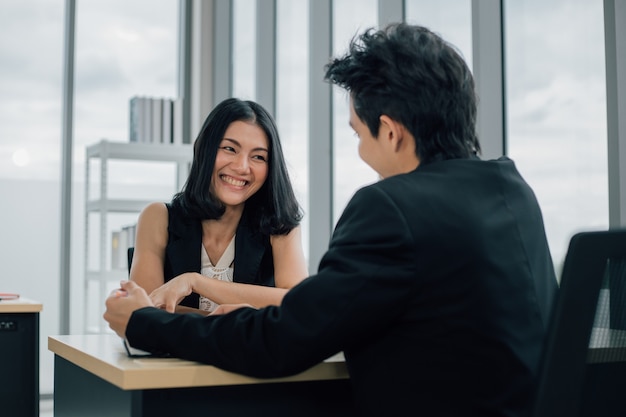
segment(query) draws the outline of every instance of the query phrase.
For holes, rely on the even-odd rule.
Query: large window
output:
[[[104,139],[115,142],[129,142],[130,99],[137,96],[153,100],[161,98],[175,99],[177,95],[177,79],[178,3],[167,0],[136,0],[129,2],[119,0],[77,1],[76,20],[74,138],[71,272],[71,332],[100,331],[106,327],[101,316],[108,287],[114,288],[117,283],[112,278],[104,284],[90,278],[84,263],[87,258],[87,269],[112,270],[112,234],[136,223],[138,212],[112,212],[104,217],[90,211],[85,223],[85,148]],[[107,198],[169,201],[176,190],[174,186],[175,167],[147,161],[111,160],[107,167]],[[101,167],[96,159],[90,168],[89,200],[97,198],[101,184],[98,180]],[[85,225],[89,229],[88,253],[85,257]],[[100,245],[106,245],[106,256],[99,257]],[[104,236],[99,234],[101,222],[106,222]]]
[[[44,307],[40,315],[41,393],[51,393],[53,389],[53,365],[51,355],[47,355],[47,334],[58,334],[59,276],[59,218],[61,131],[61,88],[63,45],[63,0],[0,1],[0,192],[2,199],[0,222],[0,252],[2,256],[2,273],[0,277],[0,292],[17,292],[23,297],[41,302]]]
[[[53,356],[47,353],[47,336],[59,333],[60,186],[62,137],[61,117],[65,5],[63,0],[0,1],[0,191],[4,197],[2,207],[0,249],[4,255],[0,291],[11,291],[43,303],[40,326],[41,392],[50,394],[53,389]],[[100,311],[104,298],[85,300],[83,249],[85,243],[84,216],[84,165],[85,147],[104,138],[114,141],[129,141],[129,101],[132,96],[174,97],[176,93],[177,3],[166,0],[102,1],[76,1],[76,27],[73,170],[71,238],[71,331],[82,334],[84,328],[84,304],[91,311]],[[149,184],[157,178],[147,179],[141,167],[121,170],[110,168],[111,182],[119,185],[120,192],[133,193],[157,186]],[[171,191],[162,197],[171,198]]]
[[[378,179],[377,173],[360,159],[358,152],[358,141],[349,125],[349,98],[344,90],[333,86],[333,170],[334,174],[333,189],[333,224],[338,220],[347,203],[357,189]],[[339,56],[346,52],[350,40],[356,35],[371,27],[376,28],[378,25],[377,0],[364,0],[357,2],[350,0],[334,0],[333,5],[333,55]]]
[[[472,25],[471,4],[472,0],[447,0],[443,2],[439,0],[406,0],[406,21],[409,23],[422,25],[439,34],[447,41],[460,50],[469,67],[472,68]]]
[[[608,227],[608,196],[607,151],[603,5],[602,0],[555,0],[548,2],[540,0],[511,0],[504,4],[505,40],[508,153],[536,193],[543,212],[549,242],[555,264],[558,270],[566,252],[569,240],[575,232],[585,229],[600,229]]]
[[[256,79],[255,75],[256,61],[256,14],[257,4],[256,0],[233,0],[233,54],[233,72],[232,76],[233,82],[233,96],[245,100],[255,100],[256,96]]]
[[[276,119],[291,180],[295,190],[296,196],[305,213],[302,223],[302,240],[304,251],[308,259],[309,226],[307,210],[309,206],[308,183],[308,176],[309,162],[308,158],[309,94],[309,64],[308,57],[309,21],[308,14],[309,0],[278,0],[277,5],[277,15],[276,78],[277,98]]]
[[[377,174],[360,159],[357,149],[358,141],[348,125],[349,112],[348,99],[344,91],[334,87],[333,102],[333,159],[334,179],[333,202],[333,219],[337,221],[349,199],[358,188],[378,180]],[[423,25],[440,34],[459,49],[471,67],[472,63],[471,12],[471,0],[451,0],[444,2],[429,0],[407,0],[406,5],[406,22]],[[378,28],[378,4],[376,0],[361,1],[357,2],[350,0],[335,0],[333,12],[333,48],[335,56],[345,52],[352,37],[371,27]]]

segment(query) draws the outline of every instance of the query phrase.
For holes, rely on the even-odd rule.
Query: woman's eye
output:
[[[235,149],[233,147],[229,146],[224,146],[220,148],[229,152],[235,152]]]
[[[254,159],[265,162],[266,161],[266,157],[261,155],[257,155],[253,156],[253,158]]]

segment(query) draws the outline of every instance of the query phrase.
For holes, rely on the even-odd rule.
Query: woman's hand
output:
[[[174,312],[176,307],[183,298],[191,294],[193,290],[193,285],[192,285],[195,273],[184,273],[172,279],[156,289],[149,295],[156,308],[164,309],[169,312]]]
[[[220,305],[211,313],[208,315],[219,315],[226,314],[232,311],[239,309],[239,308],[248,307],[254,308],[252,305],[243,303],[241,304],[224,304]]]

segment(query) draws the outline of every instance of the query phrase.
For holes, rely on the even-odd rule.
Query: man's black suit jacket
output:
[[[443,161],[424,165],[410,173],[391,177],[359,190],[349,202],[334,231],[329,248],[320,263],[318,272],[288,292],[281,306],[262,309],[242,309],[223,316],[203,318],[190,315],[174,315],[149,307],[133,312],[125,334],[132,345],[141,349],[166,351],[183,358],[205,362],[235,372],[260,377],[276,377],[297,373],[340,351],[344,351],[353,387],[355,404],[364,415],[380,416],[399,415],[449,416],[522,416],[529,408],[550,310],[557,285],[541,214],[535,195],[508,158],[485,162],[476,158]]]

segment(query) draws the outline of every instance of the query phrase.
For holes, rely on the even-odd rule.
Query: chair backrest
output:
[[[127,250],[127,256],[128,272],[130,275],[131,264],[132,266],[132,261],[134,253],[134,247],[129,247]]]
[[[579,417],[581,407],[590,347],[603,342],[598,339],[605,335],[607,343],[612,336],[626,330],[624,303],[626,295],[626,229],[578,233],[571,238],[561,276],[559,292],[555,301],[543,354],[534,407],[533,417]]]

